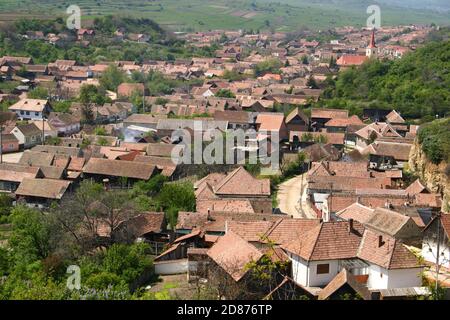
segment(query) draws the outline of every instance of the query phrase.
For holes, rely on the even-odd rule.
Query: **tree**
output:
[[[182,183],[166,183],[162,188],[159,194],[156,199],[160,207],[166,212],[168,221],[169,221],[172,228],[176,223],[178,211],[195,211],[196,200],[193,187],[191,183],[186,182]]]
[[[29,92],[27,96],[31,99],[48,99],[49,94],[47,89],[42,87],[36,87],[36,88]]]
[[[257,64],[254,68],[254,72],[256,76],[261,76],[267,73],[279,73],[280,69],[283,65],[283,64],[279,59],[271,58]]]
[[[309,87],[313,89],[318,89],[318,86],[316,81],[314,77],[311,75],[308,79],[307,83],[305,84]]]
[[[15,261],[26,264],[34,262],[47,257],[50,251],[50,229],[47,218],[39,211],[23,206],[18,206],[12,210],[12,233],[8,243],[13,251],[13,256]]]
[[[125,82],[125,74],[115,66],[114,65],[110,65],[101,76],[99,80],[102,87],[108,90],[115,91],[116,91],[118,86],[122,83]]]
[[[221,89],[214,95],[217,97],[231,98],[235,98],[234,92],[233,94],[230,90],[226,89]]]

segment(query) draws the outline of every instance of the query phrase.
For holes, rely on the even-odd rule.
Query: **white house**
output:
[[[15,136],[19,142],[19,146],[23,147],[25,149],[30,148],[42,142],[42,132],[36,125],[31,123],[32,124],[18,125],[10,132]]]
[[[48,122],[50,127],[57,131],[58,136],[65,136],[77,133],[80,131],[80,122],[77,118],[70,114],[66,113],[59,113],[54,112],[50,113]]]
[[[421,278],[420,273],[423,268],[418,262],[417,258],[402,244],[392,237],[364,228],[362,224],[351,219],[347,221],[324,222],[306,233],[298,239],[282,246],[292,262],[292,278],[299,284],[306,287],[324,287],[336,277],[344,268],[354,275],[367,277],[367,287],[373,290],[421,286]]]
[[[440,244],[439,253],[439,265],[444,267],[450,270],[450,214],[441,214],[440,219],[435,217],[425,228],[423,232],[422,255],[425,261],[436,264],[437,260],[437,249],[438,229],[439,231]]]
[[[9,107],[9,110],[16,113],[19,120],[41,120],[50,112],[51,108],[47,100],[37,99],[23,99]]]

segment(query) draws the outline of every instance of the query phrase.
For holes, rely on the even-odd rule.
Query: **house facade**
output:
[[[48,115],[51,109],[50,104],[49,106],[48,100],[34,99],[22,99],[8,108],[11,111],[16,113],[19,120],[41,120]]]

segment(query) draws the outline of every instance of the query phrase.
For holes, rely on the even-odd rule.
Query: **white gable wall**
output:
[[[369,268],[369,276],[368,280],[367,285],[369,289],[383,289],[400,288],[415,287],[422,286],[421,275],[422,268],[394,269],[389,270],[376,265],[371,264]]]
[[[436,263],[437,245],[435,241],[423,241],[422,250],[422,255],[425,260],[434,264]],[[450,269],[450,247],[448,246],[443,246],[442,243],[439,250],[441,255],[440,254],[439,262],[440,260],[440,265]]]
[[[320,286],[324,286],[328,284],[340,271],[339,264],[338,260],[312,261],[308,262],[296,255],[289,253],[292,263],[292,276],[293,280],[303,286],[313,287]],[[329,272],[326,274],[317,274],[317,264],[329,264]]]

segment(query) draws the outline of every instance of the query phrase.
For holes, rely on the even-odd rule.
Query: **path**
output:
[[[307,202],[306,187],[306,179],[303,175],[299,175],[280,184],[278,189],[277,198],[278,203],[280,211],[287,214],[291,215],[295,218],[308,218],[312,219],[317,217],[314,212]],[[303,188],[301,187],[303,182]],[[303,189],[303,194],[301,194]]]

